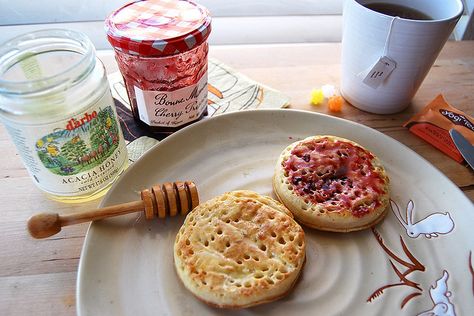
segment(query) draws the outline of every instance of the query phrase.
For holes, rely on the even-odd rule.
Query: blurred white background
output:
[[[343,0],[195,0],[210,9],[213,19],[213,29],[210,39],[210,44],[244,44],[277,43],[327,42],[341,42],[342,24],[342,12]],[[45,0],[41,1],[33,0],[0,0],[0,43],[17,35],[35,30],[47,28],[69,28],[84,32],[91,38],[97,49],[105,49],[110,48],[106,38],[103,26],[103,22],[108,14],[129,1],[125,0]],[[474,38],[472,15],[474,0],[464,0],[466,12],[451,38],[457,40]]]

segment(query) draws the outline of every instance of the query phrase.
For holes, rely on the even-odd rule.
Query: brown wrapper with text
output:
[[[415,115],[402,126],[409,128],[409,131],[423,139],[431,144],[435,147],[440,150],[459,163],[463,163],[463,158],[450,136],[449,130],[453,128],[460,132],[470,143],[474,145],[474,118],[455,108],[448,104],[441,93],[432,101],[419,113]]]

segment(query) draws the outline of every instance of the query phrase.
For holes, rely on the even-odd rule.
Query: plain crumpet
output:
[[[379,159],[371,152],[355,142],[339,137],[327,136],[312,136],[290,144],[280,155],[276,165],[273,180],[274,191],[280,200],[294,215],[297,220],[304,225],[321,230],[339,232],[347,232],[365,229],[374,225],[385,217],[389,200],[389,179]]]
[[[251,191],[233,191],[216,197],[197,206],[186,218],[176,238],[174,248],[174,262],[177,273],[184,286],[199,299],[212,306],[224,308],[243,308],[273,301],[287,295],[297,281],[305,261],[305,246],[304,233],[300,225],[293,220],[291,213],[279,202]]]

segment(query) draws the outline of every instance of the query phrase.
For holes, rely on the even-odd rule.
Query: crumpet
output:
[[[177,273],[185,287],[201,300],[210,305],[223,308],[244,308],[276,300],[286,295],[292,288],[299,276],[305,260],[305,246],[304,233],[300,225],[293,220],[291,213],[279,202],[251,191],[233,191],[219,196],[197,206],[186,218],[176,238],[174,248],[174,260]]]
[[[290,144],[280,155],[276,164],[273,182],[274,191],[280,200],[294,215],[299,222],[307,226],[321,230],[339,232],[347,232],[365,229],[374,225],[384,218],[389,201],[389,179],[379,159],[372,153],[355,142],[335,136],[313,136]]]

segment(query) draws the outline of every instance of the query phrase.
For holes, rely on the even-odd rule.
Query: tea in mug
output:
[[[371,3],[363,5],[367,8],[380,13],[392,16],[397,16],[401,18],[415,20],[432,20],[433,18],[426,14],[418,10],[405,6],[397,4],[389,3],[375,2],[377,3]]]

